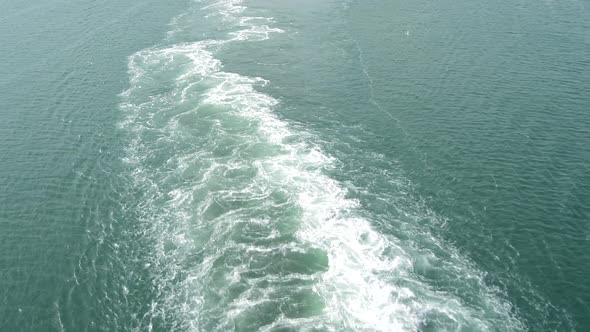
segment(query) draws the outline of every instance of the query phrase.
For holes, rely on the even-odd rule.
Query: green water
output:
[[[280,1],[257,0],[187,1],[7,1],[0,2],[0,331],[585,331],[590,329],[590,90],[590,32],[588,4],[582,1],[386,1],[382,0]]]

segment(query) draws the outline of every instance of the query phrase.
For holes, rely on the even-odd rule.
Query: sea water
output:
[[[58,0],[22,3],[4,1],[2,8],[1,120],[0,255],[0,330],[101,331],[568,331],[589,329],[590,203],[590,72],[587,10],[585,2],[411,2],[372,0],[294,1],[232,0],[188,2],[133,1],[129,3],[82,1],[74,6]]]

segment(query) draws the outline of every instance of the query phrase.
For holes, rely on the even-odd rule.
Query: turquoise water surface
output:
[[[263,0],[121,1],[0,0],[0,331],[590,331],[590,18],[585,1],[386,1],[382,0],[276,1]]]

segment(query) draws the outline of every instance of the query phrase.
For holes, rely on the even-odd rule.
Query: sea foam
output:
[[[273,18],[246,15],[248,8],[239,0],[216,2],[202,7],[202,16],[236,28],[225,39],[186,42],[139,51],[129,58],[130,88],[121,95],[126,118],[120,125],[130,135],[127,158],[133,183],[143,194],[137,207],[143,227],[138,232],[151,243],[149,267],[153,274],[155,299],[139,325],[154,328],[154,321],[174,329],[193,330],[223,330],[248,327],[263,330],[287,327],[303,330],[415,331],[438,319],[450,329],[494,330],[481,309],[468,306],[452,293],[441,293],[415,275],[414,264],[423,262],[401,246],[398,240],[375,231],[368,216],[340,183],[327,175],[336,160],[326,153],[311,133],[295,129],[275,113],[280,101],[258,90],[270,81],[223,71],[223,64],[215,56],[225,45],[246,42],[262,42],[284,31],[273,27]],[[509,305],[485,293],[487,305],[511,320]],[[173,31],[183,31],[181,19],[176,19]]]

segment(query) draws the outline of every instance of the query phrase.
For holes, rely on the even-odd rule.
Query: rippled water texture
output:
[[[588,220],[590,145],[588,28],[584,3],[510,3],[343,1],[280,3],[263,0],[232,0],[165,3],[95,4],[90,1],[68,8],[58,0],[36,6],[6,2],[5,26],[27,38],[20,47],[2,47],[10,62],[0,65],[5,92],[0,92],[3,146],[0,227],[0,330],[237,331],[471,331],[584,330],[590,326],[587,272],[590,265]],[[15,45],[19,38],[3,35],[7,45]],[[23,51],[42,39],[35,54]],[[18,26],[28,19],[28,31]],[[29,61],[36,53],[42,63]]]

